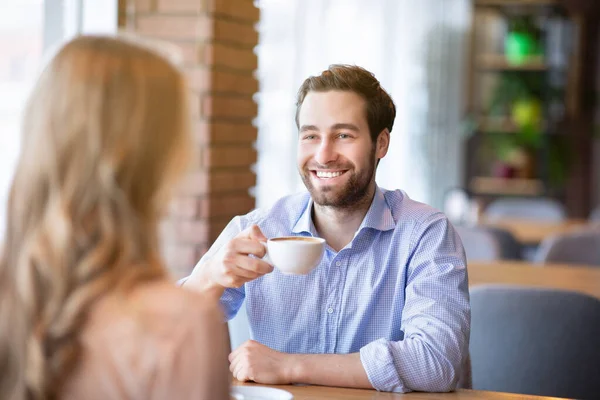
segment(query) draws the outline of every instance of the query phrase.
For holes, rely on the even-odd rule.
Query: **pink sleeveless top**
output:
[[[218,305],[209,305],[200,295],[166,282],[143,284],[127,296],[110,295],[98,302],[93,308],[89,320],[80,337],[83,348],[80,362],[63,389],[62,399],[85,399],[89,400],[122,399],[151,400],[156,399],[208,399],[212,400],[229,399],[230,374],[228,368],[228,347],[226,329]]]

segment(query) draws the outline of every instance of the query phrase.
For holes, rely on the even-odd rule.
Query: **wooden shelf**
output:
[[[478,118],[477,122],[477,126],[476,130],[480,132],[489,133],[503,133],[512,134],[520,132],[518,128],[512,119],[506,116],[500,116],[496,117],[482,117]],[[543,132],[547,131],[546,130],[547,125],[543,120],[539,129]]]
[[[538,196],[543,194],[544,188],[542,181],[537,179],[500,178],[488,177],[473,177],[470,182],[470,189],[474,194],[485,195],[504,195],[527,196]]]
[[[481,55],[477,57],[476,64],[477,69],[486,71],[546,71],[548,67],[543,58],[539,56],[531,56],[530,59],[522,64],[513,64],[508,61],[504,55],[489,54],[487,55]]]
[[[514,122],[508,117],[480,117],[478,120],[478,125],[477,130],[481,132],[491,132],[510,133],[514,133],[518,132],[518,129]]]
[[[559,0],[475,0],[475,6],[486,7],[496,7],[519,6],[558,6],[561,4]]]

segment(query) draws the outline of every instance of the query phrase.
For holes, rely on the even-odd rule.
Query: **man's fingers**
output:
[[[220,281],[223,286],[231,288],[237,288],[248,282],[258,278],[272,271],[274,267],[262,260],[244,255],[238,254],[227,261]]]
[[[229,251],[236,253],[247,254],[245,255],[251,254],[255,256],[261,258],[265,256],[266,250],[265,245],[255,240],[248,238],[236,238],[231,241],[229,245]]]
[[[260,242],[265,242],[268,240],[257,225],[252,225],[250,228],[250,238],[256,240]]]
[[[253,258],[245,256],[239,256],[237,260],[236,265],[240,268],[253,272],[259,275],[263,275],[269,273],[273,271],[273,266],[269,264],[265,261],[261,259]]]
[[[261,276],[261,275],[254,271],[237,266],[234,266],[231,271],[231,274],[237,277],[241,282],[241,280],[245,281],[243,283],[253,280]]]
[[[273,267],[261,258],[265,256],[266,252],[265,245],[258,239],[265,239],[258,226],[253,225],[240,233],[220,250],[218,260],[214,272],[215,280],[222,286],[230,288],[237,288],[248,282],[273,271]]]
[[[245,342],[239,346],[229,354],[228,358],[231,363],[233,363],[237,358],[237,357],[242,351],[245,347],[248,342],[247,340],[246,342]]]
[[[230,370],[232,374],[237,380],[242,381],[254,380],[252,376],[251,378],[248,373],[249,369],[248,359],[244,356],[247,352],[247,346],[253,342],[251,340],[245,342],[232,352],[230,353],[228,357],[230,364]]]
[[[249,381],[248,374],[245,372],[245,368],[241,367],[239,367],[235,374],[237,380],[240,381],[244,382]]]
[[[253,279],[273,271],[273,267],[264,260],[239,254],[233,256],[226,261],[226,275],[239,276],[243,278],[251,278]]]
[[[235,378],[240,381],[244,381],[248,379],[247,378],[243,372],[244,366],[243,362],[239,356],[239,354],[234,355],[234,353],[229,354],[230,366],[230,370]]]
[[[236,363],[232,369],[232,373],[235,378],[240,381],[244,381],[245,379],[243,378],[245,378],[242,373],[243,365],[242,367],[241,363]]]
[[[239,233],[236,237],[242,238],[246,238],[265,242],[267,239],[257,225],[251,225]]]
[[[234,359],[230,359],[229,369],[233,375],[234,376],[237,378],[239,374],[241,367],[242,367],[241,364],[237,358],[232,358]]]

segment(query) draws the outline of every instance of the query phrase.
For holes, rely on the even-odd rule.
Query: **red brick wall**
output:
[[[255,177],[250,168],[257,156],[253,146],[258,132],[251,122],[257,115],[257,107],[252,97],[258,90],[258,83],[254,76],[258,60],[253,50],[258,41],[258,34],[254,27],[259,19],[259,11],[250,0],[120,0],[119,22],[123,30],[171,42],[181,47],[192,96],[192,109],[198,158],[194,170],[186,179],[172,205],[170,215],[165,223],[164,256],[175,277],[187,274],[233,216],[245,213],[255,207],[255,200],[247,191],[255,185]]]

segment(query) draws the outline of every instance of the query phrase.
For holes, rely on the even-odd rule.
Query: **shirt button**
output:
[[[333,313],[334,309],[333,311],[333,307],[332,309],[331,307],[327,309],[327,311],[329,314]]]
[[[340,267],[342,263],[339,261],[337,261],[336,264],[336,266]]]

